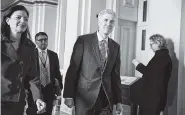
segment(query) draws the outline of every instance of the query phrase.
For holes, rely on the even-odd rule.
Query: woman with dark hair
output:
[[[35,50],[35,46],[33,42],[29,39],[27,38],[28,32],[28,22],[29,14],[27,10],[24,6],[19,5],[15,5],[17,6],[12,7],[5,12],[1,25],[1,115],[23,115],[25,103],[25,91],[26,87],[30,87],[30,89],[32,92],[34,100],[37,106],[38,112],[38,113],[42,113],[44,111],[45,107],[45,103],[41,100],[41,96],[39,78],[36,71]]]
[[[140,81],[140,89],[138,89],[136,95],[138,96],[136,102],[139,106],[140,108],[140,115],[160,115],[160,112],[165,110],[164,109],[166,104],[167,96],[167,88],[169,79],[170,79],[172,67],[172,63],[171,59],[169,55],[168,49],[166,47],[166,42],[165,38],[161,35],[160,34],[157,34],[153,35],[149,38],[150,42],[150,46],[152,50],[153,50],[155,54],[153,58],[151,59],[147,65],[147,66],[144,65],[137,60],[135,59],[132,61],[138,71],[143,74],[143,75]]]

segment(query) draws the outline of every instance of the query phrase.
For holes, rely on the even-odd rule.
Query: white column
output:
[[[63,37],[65,38],[64,41],[64,59],[63,68],[64,76],[63,76],[65,80],[65,74],[67,70],[70,63],[71,56],[73,49],[74,44],[76,41],[78,35],[79,17],[79,6],[80,0],[66,0],[65,4],[66,3],[67,3],[66,6],[66,14],[65,25],[64,24],[63,26],[65,26],[65,33],[64,33]],[[72,111],[73,110],[64,105],[64,99],[61,100],[63,100],[61,106],[61,111],[62,111],[66,113],[71,114]],[[59,4],[62,6],[63,6],[63,4]],[[62,25],[59,25],[61,26],[62,26]]]
[[[33,7],[33,14],[32,25],[31,32],[32,40],[35,41],[34,37],[37,32],[42,30],[39,30],[43,27],[43,23],[41,21],[41,16],[42,16],[44,12],[41,12],[41,7],[43,6],[36,4],[34,4]]]
[[[35,0],[31,1],[27,0],[21,1],[23,3],[21,4],[26,4],[32,6],[32,11],[30,11],[30,15],[32,15],[33,16],[29,18],[33,19],[30,21],[32,21],[30,26],[31,26],[30,30],[31,32],[32,40],[35,41],[35,34],[39,32],[46,32],[49,38],[49,42],[48,47],[50,50],[54,50],[55,52],[55,39],[56,23],[55,24],[57,17],[57,6],[58,4],[56,0],[54,1],[44,0],[46,1],[39,0]]]
[[[183,0],[182,1],[181,17],[181,27],[180,42],[180,46],[179,51],[180,49],[179,58],[179,70],[178,85],[178,98],[177,111],[177,115],[184,115],[185,113],[185,83],[184,85],[185,77],[185,1]]]
[[[80,23],[81,25],[79,29],[79,33],[80,35],[85,34],[91,33],[90,32],[90,27],[91,13],[91,4],[92,0],[81,0],[81,17],[79,21],[82,23]]]
[[[62,69],[63,69],[64,61],[64,56],[65,44],[65,40],[66,24],[66,15],[67,11],[66,13],[67,9],[67,0],[58,0],[57,16],[56,25],[55,41],[55,50],[59,57],[60,67]]]
[[[77,28],[78,30],[78,18],[79,14],[78,16],[79,6],[79,0],[67,0],[67,8],[66,21],[66,25],[65,40],[65,44],[64,59],[64,71],[66,71],[69,65],[70,60],[72,51],[73,49],[73,47],[78,35],[77,32],[78,32]]]

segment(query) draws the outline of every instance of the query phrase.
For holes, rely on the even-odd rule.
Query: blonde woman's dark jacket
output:
[[[154,57],[148,62],[147,67],[140,63],[136,68],[137,70],[143,74],[140,84],[141,82],[141,89],[138,90],[139,97],[138,95],[137,100],[139,102],[137,102],[140,106],[141,108],[146,109],[151,109],[159,111],[163,111],[165,107],[167,98],[167,88],[169,79],[170,79],[172,67],[172,63],[171,59],[169,55],[169,51],[166,49],[156,50]]]

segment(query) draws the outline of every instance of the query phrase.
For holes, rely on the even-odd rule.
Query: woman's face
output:
[[[10,29],[12,33],[21,33],[25,32],[26,28],[27,30],[28,24],[28,17],[27,13],[23,10],[17,10],[19,11],[15,11],[14,14],[13,12],[11,16],[6,19],[7,24],[10,26]]]
[[[155,53],[158,49],[159,51],[159,44],[161,44],[157,41],[155,42],[151,40],[150,41],[150,46],[151,48]]]

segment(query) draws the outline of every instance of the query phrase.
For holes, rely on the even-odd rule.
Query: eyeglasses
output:
[[[149,44],[151,45],[149,46],[153,46],[152,45],[157,43],[154,42]]]
[[[38,39],[40,40],[35,40],[40,42],[44,41],[45,42],[49,39]]]

